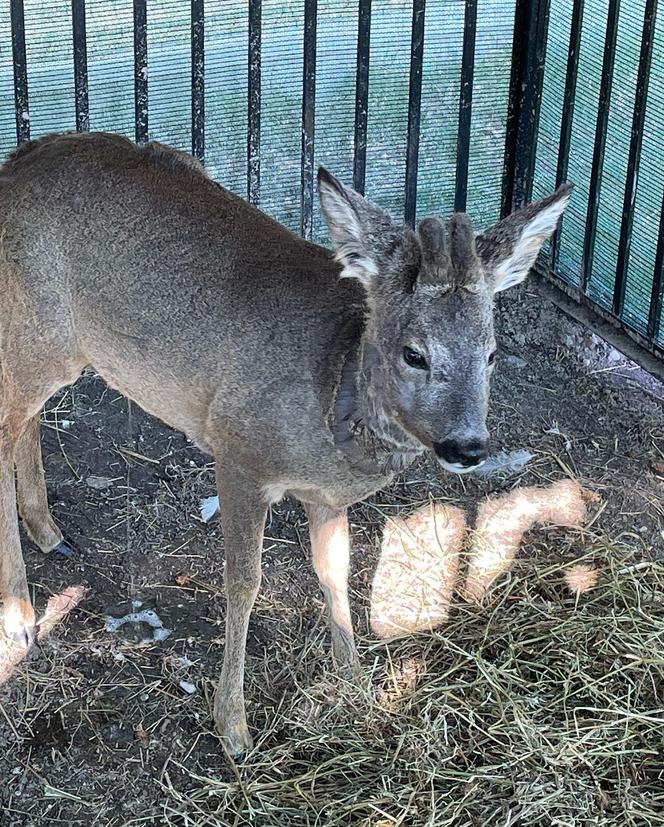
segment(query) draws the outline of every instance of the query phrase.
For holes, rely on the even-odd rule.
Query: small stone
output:
[[[517,369],[523,368],[527,366],[527,361],[518,356],[514,355],[509,355],[502,357],[501,362],[510,367]]]
[[[188,694],[194,694],[196,691],[196,686],[192,683],[184,680],[180,680],[179,685],[182,690]]]
[[[97,490],[103,490],[108,488],[113,484],[113,480],[105,477],[95,476],[89,476],[86,480],[86,484],[91,488]]]

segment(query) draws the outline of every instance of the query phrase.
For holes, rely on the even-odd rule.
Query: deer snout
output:
[[[436,455],[446,466],[452,466],[451,470],[470,469],[476,467],[485,461],[489,452],[489,440],[484,438],[458,439],[451,438],[433,444],[433,448]]]

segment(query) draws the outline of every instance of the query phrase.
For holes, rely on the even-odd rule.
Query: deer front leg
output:
[[[349,569],[350,543],[348,521],[346,509],[333,509],[322,506],[305,504],[309,522],[313,566],[324,594],[329,614],[332,642],[333,657],[338,668],[343,672],[353,672],[357,667],[358,662],[349,605],[347,584]]]
[[[224,476],[217,469],[217,482],[220,504],[220,515],[225,548],[226,632],[223,666],[214,701],[214,718],[217,729],[229,754],[239,756],[252,747],[252,740],[247,727],[244,699],[244,673],[246,640],[250,615],[261,582],[261,562],[263,533],[267,509],[266,501],[257,487],[238,476]]]
[[[9,427],[0,424],[0,596],[3,602],[3,621],[5,631],[8,637],[26,649],[33,643],[35,629],[35,617],[29,593],[20,541],[14,478],[14,451],[18,435],[9,431]]]

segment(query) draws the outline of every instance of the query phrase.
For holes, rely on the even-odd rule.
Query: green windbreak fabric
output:
[[[596,243],[592,271],[589,275],[588,290],[590,297],[607,309],[611,309],[618,251],[645,0],[632,0],[621,3],[603,172],[601,182]],[[646,333],[664,182],[662,115],[664,107],[664,16],[657,18],[640,168],[637,177],[633,234],[628,269],[624,315],[625,322],[642,334]],[[564,222],[561,238],[559,273],[569,284],[578,285],[581,277],[581,263],[606,27],[608,0],[586,0],[583,21],[568,178],[577,185]],[[550,16],[533,197],[543,196],[554,188],[572,7],[571,3],[552,3]],[[664,345],[664,319],[658,342]]]
[[[295,231],[300,229],[301,143],[304,0],[262,0],[261,207]],[[366,174],[366,194],[400,218],[405,200],[412,0],[372,0]],[[416,216],[448,213],[453,209],[456,176],[458,116],[465,0],[426,0]],[[205,9],[205,163],[213,179],[245,197],[247,185],[248,0],[206,0]],[[515,0],[478,0],[467,205],[477,230],[499,218]],[[620,3],[616,56],[599,205],[596,244],[588,285],[589,296],[605,308],[611,307],[615,276],[645,0]],[[358,2],[318,0],[315,135],[315,160],[350,184],[353,168]],[[664,14],[657,18],[641,162],[636,181],[634,228],[626,284],[624,322],[646,334],[664,178],[661,113],[664,109]],[[148,136],[187,151],[191,150],[191,7],[182,0],[147,0]],[[579,283],[608,6],[608,0],[585,0],[568,176],[577,186],[561,232],[559,275],[573,286]],[[71,7],[69,0],[24,0],[31,137],[75,128],[74,80]],[[132,0],[86,0],[89,127],[134,136],[134,41]],[[534,198],[550,192],[555,184],[572,5],[570,1],[551,4],[533,190]],[[0,153],[16,144],[10,2],[0,3]],[[313,238],[324,243],[327,232],[314,202]],[[664,347],[664,318],[657,342]]]
[[[300,225],[300,171],[304,0],[262,0],[261,207],[296,231]],[[374,0],[372,5],[366,193],[400,218],[404,208],[412,11],[412,0]],[[465,0],[428,0],[426,6],[417,215],[451,212],[454,199],[458,110]],[[246,196],[248,0],[209,0],[205,5],[205,163],[212,177],[234,191]],[[498,218],[515,0],[479,0],[469,172],[468,207],[478,228]],[[348,183],[352,182],[358,6],[345,0],[318,0],[315,142],[315,164],[323,164]],[[147,0],[149,137],[188,151],[191,147],[191,80],[190,3],[179,0]],[[31,137],[75,128],[75,115],[71,4],[65,0],[24,0]],[[134,136],[134,96],[133,13],[131,0],[86,0],[90,128]],[[16,143],[9,2],[0,4],[0,151],[5,152]],[[314,238],[323,242],[327,235],[316,203],[314,218]]]

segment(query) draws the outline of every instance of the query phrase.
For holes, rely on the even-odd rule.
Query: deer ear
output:
[[[341,277],[359,279],[367,288],[379,273],[378,258],[380,254],[380,239],[397,228],[389,215],[351,188],[344,185],[324,168],[320,167],[318,173],[318,192],[322,210],[328,229],[330,238],[336,250],[336,258],[343,266]]]
[[[503,291],[523,281],[534,263],[544,241],[551,236],[570,198],[573,184],[564,184],[556,192],[513,213],[478,236],[476,240],[476,248],[494,292]]]

